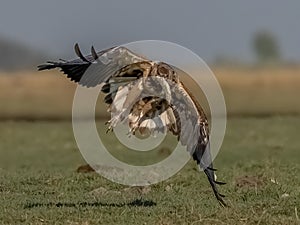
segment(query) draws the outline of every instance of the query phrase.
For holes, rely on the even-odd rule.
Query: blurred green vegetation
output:
[[[278,63],[280,59],[280,53],[279,44],[277,40],[273,34],[269,31],[265,30],[263,30],[258,32],[254,35],[253,42],[253,49],[256,55],[258,62],[258,63],[262,64],[271,63]]]
[[[23,44],[19,41],[3,37],[0,34],[0,71],[16,71],[24,69],[30,69],[34,67],[36,65],[45,61],[48,57],[43,53],[38,51],[33,48],[29,47],[25,44]]]

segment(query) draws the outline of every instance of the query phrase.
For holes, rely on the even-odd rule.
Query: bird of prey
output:
[[[177,137],[183,146],[186,146],[187,150],[198,165],[205,173],[212,188],[214,195],[222,206],[226,206],[223,195],[219,193],[217,186],[225,183],[217,181],[211,158],[209,143],[209,131],[207,118],[201,106],[181,81],[179,76],[174,67],[166,63],[162,62],[153,61],[137,54],[122,46],[114,47],[98,52],[92,46],[90,55],[84,56],[80,50],[77,43],[75,46],[75,52],[78,58],[70,61],[62,60],[55,62],[49,61],[46,63],[38,66],[38,70],[46,70],[58,68],[70,79],[82,86],[89,87],[94,87],[98,85],[102,85],[101,89],[106,95],[104,101],[109,105],[108,109],[111,114],[111,118],[108,122],[108,130],[111,130],[119,124],[127,120],[131,135],[136,135],[138,133],[142,135],[148,134],[153,135],[158,132],[170,132]]]

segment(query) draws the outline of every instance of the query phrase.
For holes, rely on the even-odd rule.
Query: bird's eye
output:
[[[167,75],[168,73],[168,69],[167,68],[163,66],[159,66],[158,71],[160,75]]]

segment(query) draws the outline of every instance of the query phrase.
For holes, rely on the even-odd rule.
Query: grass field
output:
[[[191,161],[177,174],[164,182],[145,188],[131,188],[111,182],[94,173],[77,173],[76,168],[84,163],[75,143],[70,122],[22,122],[4,121],[0,123],[0,224],[155,224],[300,224],[300,144],[299,139],[300,117],[283,116],[285,117],[260,117],[229,118],[227,131],[223,146],[215,162],[219,180],[226,181],[227,185],[221,187],[221,192],[225,194],[230,208],[221,208],[214,197],[204,174],[197,171],[195,164]],[[99,120],[99,128],[104,125]],[[106,140],[111,141],[109,135]]]
[[[223,90],[229,117],[226,135],[221,151],[215,161],[215,166],[218,170],[218,180],[226,181],[227,185],[221,187],[220,192],[226,195],[226,200],[230,208],[221,208],[215,199],[205,175],[198,172],[195,164],[192,160],[178,173],[170,179],[147,188],[123,186],[107,180],[94,172],[86,173],[78,173],[77,168],[85,163],[75,143],[70,120],[73,96],[76,86],[57,72],[36,73],[31,71],[12,74],[0,73],[0,224],[163,224],[300,224],[300,144],[299,140],[300,120],[300,106],[298,98],[300,91],[300,67],[235,68],[212,68]],[[161,148],[146,154],[134,154],[116,142],[112,134],[106,136],[103,121],[98,121],[99,134],[105,138],[105,143],[112,148],[111,153],[126,162],[136,165],[141,165],[155,162],[166,157],[171,153],[170,146],[174,146],[173,139],[168,139]],[[107,116],[105,107],[98,105],[96,109],[98,118]],[[194,83],[187,80],[187,85],[196,94]]]

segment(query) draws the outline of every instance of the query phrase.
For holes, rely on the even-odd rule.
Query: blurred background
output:
[[[300,105],[297,100],[300,90],[300,50],[299,46],[300,30],[298,26],[300,2],[291,0],[287,3],[278,0],[242,2],[231,0],[224,2],[195,2],[190,4],[179,1],[162,1],[155,0],[144,2],[133,0],[128,2],[116,1],[103,2],[97,1],[83,1],[75,0],[71,2],[30,0],[23,2],[13,1],[1,1],[0,18],[0,119],[63,119],[71,117],[71,106],[75,86],[57,72],[36,73],[36,66],[48,60],[57,60],[58,58],[71,59],[75,57],[73,49],[74,43],[78,42],[85,53],[89,53],[91,44],[99,50],[116,45],[139,40],[154,39],[174,42],[189,48],[205,60],[218,78],[224,92],[229,115],[254,115],[259,116],[293,114],[300,114]]]
[[[0,0],[0,203],[0,223],[7,224],[171,224],[198,224],[205,220],[204,224],[299,224],[300,188],[299,133],[300,127],[300,52],[299,43],[300,0],[209,1],[155,0],[146,1],[136,0],[119,1],[75,0],[70,1],[46,0]],[[91,172],[80,153],[73,135],[72,124],[72,102],[76,86],[58,71],[37,72],[37,65],[49,60],[70,59],[75,57],[73,46],[78,42],[83,53],[89,54],[92,45],[98,50],[129,42],[153,39],[173,42],[188,48],[200,56],[209,66],[216,76],[224,93],[228,116],[226,133],[222,147],[213,165],[218,169],[218,180],[228,183],[220,188],[231,208],[225,209],[218,208],[205,175],[197,173],[195,162],[191,160],[179,173],[164,182],[151,186],[142,198],[140,193],[109,181],[94,173],[80,174],[76,172]],[[112,135],[107,135],[103,117],[107,118],[106,106],[102,103],[97,105],[97,126],[99,134],[105,145],[116,158],[133,165],[149,165],[167,158],[174,148],[175,138],[166,141],[154,150],[142,152],[128,150]],[[140,199],[155,203],[154,207],[146,209]],[[194,91],[195,86],[191,80],[186,85]]]

